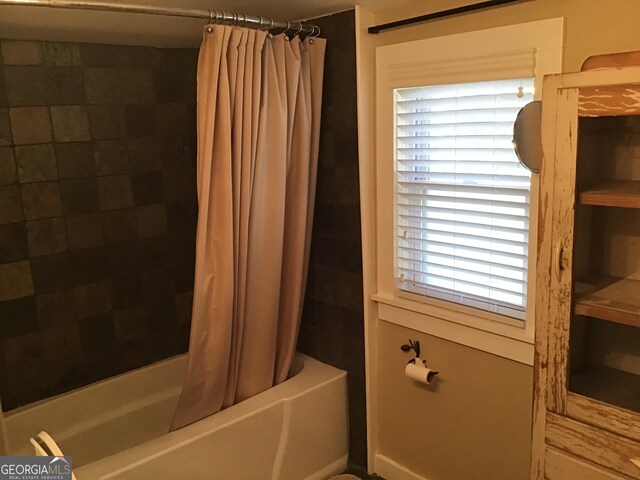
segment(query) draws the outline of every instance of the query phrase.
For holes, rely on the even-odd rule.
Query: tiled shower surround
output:
[[[195,104],[197,49],[163,49],[107,45],[10,41],[1,41],[0,86],[0,330],[1,352],[0,387],[2,406],[5,411],[187,351],[193,282],[195,233],[197,214],[195,174]]]
[[[366,424],[362,270],[357,132],[355,46],[355,13],[350,11],[314,19],[312,23],[319,26],[327,43],[321,129],[321,144],[318,165],[318,181],[310,263],[305,302],[298,346],[300,350],[348,372],[350,439],[350,466],[363,468],[366,464]]]

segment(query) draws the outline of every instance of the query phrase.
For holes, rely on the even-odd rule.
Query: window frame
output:
[[[533,76],[535,89],[534,100],[541,100],[543,75],[562,72],[564,18],[555,18],[378,47],[376,51],[376,180],[377,276],[378,291],[372,299],[385,306],[380,308],[381,319],[483,350],[527,364],[533,364],[533,345],[535,310],[536,250],[539,184],[539,175],[533,173],[531,178],[527,305],[525,324],[500,314],[485,311],[447,301],[399,290],[395,276],[397,217],[395,209],[396,202],[394,92],[400,88],[484,81]]]

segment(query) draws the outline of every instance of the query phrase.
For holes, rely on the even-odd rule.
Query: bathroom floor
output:
[[[375,475],[369,475],[365,470],[357,468],[349,468],[343,473],[353,475],[362,480],[385,480],[384,478],[374,474]]]

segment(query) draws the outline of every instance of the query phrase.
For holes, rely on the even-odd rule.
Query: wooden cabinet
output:
[[[544,82],[542,123],[544,160],[541,175],[537,278],[535,383],[532,458],[532,480],[640,479],[640,67],[612,68],[546,77]]]

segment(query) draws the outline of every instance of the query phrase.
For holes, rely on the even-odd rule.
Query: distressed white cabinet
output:
[[[640,479],[640,67],[602,69],[546,77],[544,82],[542,123],[544,160],[541,176],[536,302],[536,347],[532,463],[532,480],[569,480]]]

